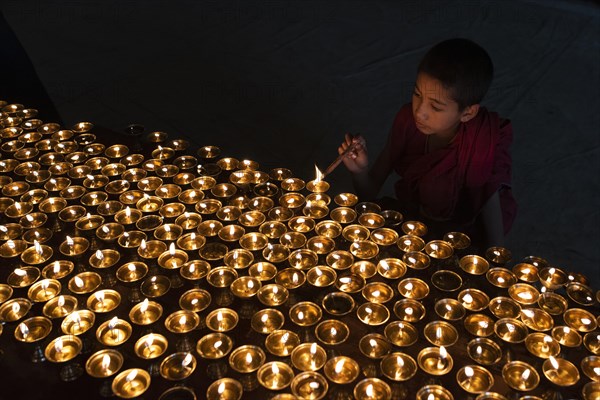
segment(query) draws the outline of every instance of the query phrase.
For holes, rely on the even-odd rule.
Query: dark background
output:
[[[226,156],[258,160],[263,170],[284,166],[306,181],[313,178],[315,163],[323,169],[334,159],[344,132],[360,133],[366,137],[373,156],[381,149],[396,111],[410,99],[417,62],[432,45],[449,37],[460,36],[475,40],[487,49],[495,63],[495,80],[483,105],[512,120],[514,129],[513,158],[513,189],[520,210],[506,244],[516,262],[528,255],[540,256],[563,270],[585,273],[595,289],[600,289],[600,197],[599,9],[593,1],[489,1],[469,0],[343,1],[323,0],[201,1],[107,0],[103,1],[3,0],[0,99],[41,109],[41,119],[61,121],[66,127],[84,120],[120,132],[130,123],[142,123],[148,131],[166,131],[170,138],[186,138],[195,146],[218,145]],[[342,166],[330,176],[331,193],[353,190]],[[392,194],[390,180],[383,194]],[[35,94],[41,82],[45,93]]]

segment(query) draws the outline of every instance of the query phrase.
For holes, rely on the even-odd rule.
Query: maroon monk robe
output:
[[[468,231],[468,227],[472,226],[485,203],[495,192],[499,191],[505,235],[510,229],[516,214],[517,206],[511,192],[511,159],[509,149],[512,139],[512,127],[510,121],[500,119],[496,113],[488,112],[484,107],[480,108],[478,114],[468,122],[460,124],[456,137],[450,144],[442,149],[426,152],[426,136],[417,129],[412,112],[411,103],[403,106],[396,116],[389,139],[394,169],[402,178],[395,184],[396,196],[402,205],[413,210],[418,209],[422,215],[436,221],[450,221]]]

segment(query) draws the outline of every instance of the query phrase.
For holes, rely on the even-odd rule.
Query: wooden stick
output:
[[[359,143],[360,142],[353,142],[350,146],[346,148],[346,150],[340,154],[338,156],[325,170],[322,175],[322,178],[331,173],[341,163],[343,159],[349,152],[354,150]]]

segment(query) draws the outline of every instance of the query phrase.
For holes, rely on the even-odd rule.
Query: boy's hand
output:
[[[368,154],[365,139],[359,135],[354,136],[346,132],[344,141],[338,149],[338,154],[342,154],[349,149],[349,150],[343,158],[343,163],[350,172],[354,174],[366,173],[368,169]]]

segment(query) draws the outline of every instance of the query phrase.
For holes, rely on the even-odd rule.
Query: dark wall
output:
[[[149,131],[160,130],[198,145],[218,144],[226,155],[257,160],[263,168],[288,167],[303,179],[312,179],[315,163],[324,168],[334,157],[344,131],[366,135],[373,154],[382,147],[395,112],[410,98],[416,65],[426,50],[436,42],[455,35],[471,38],[487,48],[495,63],[497,76],[484,104],[514,121],[514,191],[519,203],[519,215],[507,243],[516,261],[528,255],[537,255],[566,270],[584,271],[600,287],[599,173],[598,8],[591,2],[555,1],[296,1],[274,0],[252,1],[58,1],[4,0],[2,9],[5,19],[22,46],[66,125],[86,120],[119,131],[132,122],[144,124]],[[347,174],[340,168],[331,175],[332,191],[352,190]],[[28,102],[28,82],[17,80],[22,90],[5,99],[12,102]],[[4,54],[3,65],[14,62]]]

